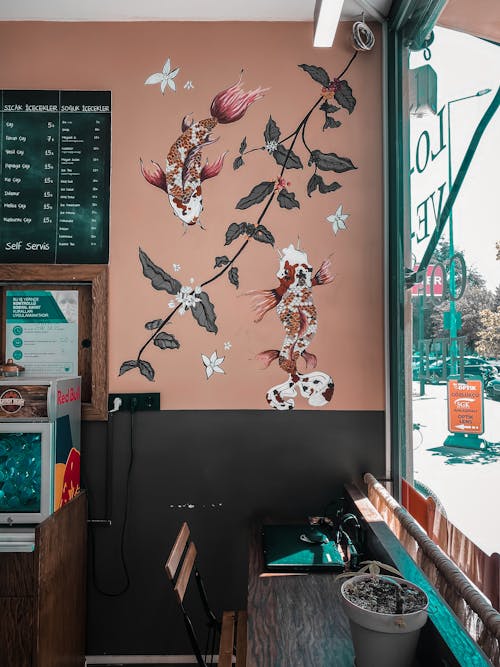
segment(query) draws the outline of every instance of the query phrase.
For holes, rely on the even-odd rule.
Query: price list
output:
[[[109,252],[109,194],[110,170],[111,93],[107,91],[20,91],[1,91],[0,177],[0,261],[7,263],[107,263]]]

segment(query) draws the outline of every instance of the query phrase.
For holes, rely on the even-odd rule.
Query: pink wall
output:
[[[261,181],[276,179],[280,169],[263,150],[245,156],[245,166],[233,172],[232,164],[244,135],[250,147],[261,146],[266,122],[271,114],[285,136],[292,132],[320,94],[320,86],[296,65],[303,63],[325,67],[332,78],[341,72],[351,56],[348,24],[341,24],[333,49],[313,50],[311,24],[293,23],[0,23],[1,89],[103,89],[112,91],[112,147],[109,336],[110,392],[160,391],[162,409],[267,409],[266,391],[287,378],[275,361],[266,371],[254,356],[265,349],[281,347],[284,330],[274,310],[256,325],[246,290],[276,288],[279,258],[273,247],[252,241],[237,262],[241,284],[237,291],[224,276],[206,288],[217,312],[218,335],[205,331],[189,314],[174,316],[166,331],[174,334],[181,344],[180,350],[161,350],[151,345],[143,356],[156,368],[155,383],[150,383],[135,370],[118,377],[121,362],[134,358],[148,336],[144,323],[167,315],[170,295],[152,289],[139,264],[137,248],[141,247],[155,263],[186,285],[192,276],[196,285],[212,276],[215,255],[233,255],[241,241],[224,248],[225,231],[231,222],[255,222],[263,205],[236,212],[235,203]],[[339,181],[343,187],[334,193],[306,195],[306,184],[312,174],[303,145],[295,144],[305,169],[285,172],[302,208],[286,211],[273,202],[263,222],[274,233],[278,249],[300,240],[315,270],[331,254],[335,279],[332,284],[313,288],[320,328],[309,349],[318,356],[318,369],[331,375],[336,383],[333,400],[321,409],[374,410],[384,409],[382,152],[381,131],[381,34],[376,30],[377,43],[372,53],[358,55],[346,76],[358,104],[350,117],[344,109],[335,114],[342,126],[322,132],[324,114],[318,111],[307,126],[307,145],[350,158],[358,170],[339,174],[323,172],[325,182]],[[139,157],[164,164],[168,150],[180,133],[181,118],[190,111],[196,120],[208,117],[213,95],[235,81],[243,67],[245,90],[261,86],[270,88],[264,99],[254,103],[240,121],[214,128],[219,141],[203,150],[203,159],[214,160],[222,151],[229,150],[222,173],[203,183],[205,231],[191,226],[185,235],[179,220],[174,216],[164,193],[148,184],[139,173]],[[177,91],[161,93],[158,85],[144,86],[145,78],[161,69],[167,57],[181,70],[176,79]],[[224,359],[225,375],[215,374],[207,380],[200,356],[215,351]],[[347,229],[335,235],[326,219],[341,205],[348,215]],[[315,409],[299,396],[295,409]],[[187,80],[193,81],[193,90],[183,88]],[[225,341],[231,341],[232,349],[224,351]],[[182,267],[176,274],[174,262]]]

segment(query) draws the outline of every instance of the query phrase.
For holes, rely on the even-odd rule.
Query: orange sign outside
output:
[[[455,379],[448,379],[448,430],[452,433],[461,433],[482,434],[484,430],[483,407],[483,383],[481,379],[469,379],[462,381]]]

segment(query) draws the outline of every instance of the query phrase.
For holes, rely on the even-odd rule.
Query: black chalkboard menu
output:
[[[7,263],[45,263],[72,264],[107,263],[109,254],[109,196],[110,172],[111,95],[110,91],[25,91],[5,90],[1,92],[0,175],[0,261]]]

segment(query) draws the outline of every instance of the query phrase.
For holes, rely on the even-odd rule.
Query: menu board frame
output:
[[[103,264],[109,262],[109,220],[111,153],[111,91],[43,90],[0,90],[0,262],[36,264]]]
[[[66,289],[79,291],[78,318],[78,373],[82,379],[82,420],[105,421],[108,417],[108,318],[108,265],[52,265],[0,264],[0,313],[2,324],[0,345],[3,353],[5,349],[5,336],[6,292],[11,290],[42,289]]]

